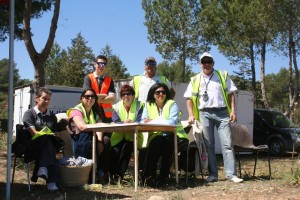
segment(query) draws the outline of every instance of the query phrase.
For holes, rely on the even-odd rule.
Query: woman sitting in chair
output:
[[[165,132],[160,132],[150,133],[148,140],[148,149],[145,168],[143,178],[146,184],[150,186],[156,186],[157,182],[161,186],[168,183],[169,176],[170,170],[174,156],[174,136],[172,132]],[[142,114],[142,120],[145,124],[153,120],[158,119],[161,121],[166,121],[167,124],[172,125],[178,125],[177,132],[177,136],[184,139],[187,145],[188,140],[188,136],[184,131],[180,121],[180,112],[178,107],[175,101],[171,99],[169,88],[165,84],[161,83],[155,83],[150,89],[147,98],[147,102]],[[161,156],[160,173],[158,179],[156,178],[157,164]]]
[[[47,109],[49,105],[52,93],[46,88],[39,88],[35,95],[36,106],[28,110],[24,113],[23,120],[25,134],[31,138],[27,150],[25,154],[25,161],[27,162],[35,160],[35,166],[31,181],[36,182],[38,177],[44,178],[46,181],[48,190],[54,191],[58,189],[56,185],[56,152],[63,146],[59,144],[59,139],[55,137],[53,133],[57,131],[57,120],[56,116]]]
[[[115,179],[122,179],[126,171],[131,155],[133,151],[133,133],[120,133],[114,132],[111,137],[111,142],[112,146],[111,153],[111,173]],[[135,92],[133,88],[129,85],[123,85],[120,90],[120,94],[121,100],[113,106],[113,112],[112,121],[115,123],[131,123],[140,121],[143,108],[140,102],[135,99]],[[142,145],[142,135],[138,134],[139,145]]]
[[[86,132],[87,124],[94,124],[102,121],[104,115],[100,111],[97,102],[97,95],[93,89],[85,89],[82,93],[80,99],[80,103],[73,108],[72,108],[67,111],[67,115],[72,123],[73,121],[76,127],[73,131],[72,137],[74,144],[74,151],[75,157],[81,156],[88,159],[92,159],[92,146],[93,132]],[[103,132],[96,132],[97,138],[97,152],[99,156],[97,160],[98,165],[98,175],[103,176],[108,173],[110,162],[110,140],[107,136],[103,136]]]

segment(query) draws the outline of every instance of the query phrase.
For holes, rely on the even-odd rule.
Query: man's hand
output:
[[[189,116],[188,121],[189,124],[193,124],[195,121],[195,117],[193,116]]]

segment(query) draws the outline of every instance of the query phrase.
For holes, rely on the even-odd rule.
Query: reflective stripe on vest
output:
[[[143,76],[141,75],[139,76],[135,76],[133,79],[133,85],[135,92],[135,97],[138,98],[139,96],[139,89],[141,82],[141,80]],[[167,77],[158,75],[161,81],[161,83],[167,84],[166,83],[166,78]]]
[[[66,112],[68,118],[70,118],[71,113],[73,110],[77,110],[81,112],[83,115],[84,120],[86,124],[94,124],[96,123],[98,119],[97,120],[94,114],[92,108],[90,112],[89,119],[87,116],[86,111],[83,105],[81,104],[83,103],[81,103],[77,105],[73,108],[70,108],[67,112],[67,114]]]
[[[151,119],[155,119],[159,117],[158,109],[155,103],[152,103],[151,105],[148,103],[146,103],[147,108],[148,112],[148,117]],[[170,114],[170,110],[171,106],[176,102],[173,100],[167,100],[163,108],[162,113],[162,114],[166,120],[169,119]],[[187,138],[188,140],[188,136],[185,132],[182,125],[180,120],[180,116],[179,115],[178,119],[176,131],[178,137],[181,138]],[[155,136],[160,135],[163,133],[161,132],[154,132],[149,134],[148,145],[150,142]]]
[[[199,119],[199,115],[198,106],[199,102],[198,100],[199,94],[199,90],[201,79],[202,72],[193,77],[191,77],[192,91],[192,96],[190,99],[192,100],[193,104],[193,112],[194,116],[198,121]],[[221,83],[222,93],[227,109],[229,115],[231,112],[231,107],[229,103],[228,97],[227,86],[226,81],[228,73],[226,71],[222,72],[218,70],[214,70],[216,73]]]
[[[96,78],[93,73],[92,73],[88,75],[91,81],[91,86],[94,91],[98,94],[108,94],[110,85],[112,80],[110,77],[107,76],[106,75],[102,84],[101,90],[100,90],[98,82]],[[105,117],[110,118],[112,117],[112,104],[108,103],[98,103],[99,107],[102,107],[104,111],[105,115]]]
[[[122,122],[126,120],[126,119],[130,119],[134,122],[136,119],[138,112],[141,107],[142,104],[138,101],[134,99],[132,103],[128,114],[122,100],[118,102],[119,103],[113,105],[113,108],[118,115],[120,119]],[[133,141],[134,135],[133,133],[115,132],[114,131],[111,137],[111,146],[115,146],[116,145],[124,139],[126,140],[124,141]],[[142,146],[143,140],[143,136],[142,134],[138,134],[138,148],[141,148]]]

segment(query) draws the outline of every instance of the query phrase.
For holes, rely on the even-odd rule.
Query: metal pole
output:
[[[14,0],[10,0],[10,9],[9,24],[10,28],[9,47],[9,76],[8,105],[8,122],[7,143],[7,167],[6,178],[7,176],[6,183],[6,200],[10,200],[11,198],[11,159],[12,139],[12,128],[13,108],[13,80],[14,60],[14,22],[15,6],[15,2]]]

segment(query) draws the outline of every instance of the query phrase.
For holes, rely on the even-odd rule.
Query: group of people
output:
[[[188,144],[189,139],[182,126],[180,118],[182,114],[178,106],[174,100],[175,92],[167,78],[157,74],[157,64],[155,58],[149,56],[145,61],[145,71],[143,75],[135,76],[130,83],[122,86],[119,92],[121,98],[119,102],[115,103],[116,95],[113,79],[105,74],[105,69],[108,63],[106,56],[100,55],[95,59],[94,66],[95,70],[84,78],[84,90],[81,95],[79,104],[68,110],[69,126],[74,145],[74,155],[92,159],[92,132],[87,132],[87,125],[101,122],[108,123],[130,123],[134,122],[147,123],[158,118],[164,120],[171,125],[177,125],[177,132],[179,151],[185,151]],[[188,120],[191,125],[195,120],[199,120],[203,126],[203,134],[208,154],[208,167],[209,175],[206,179],[207,182],[214,182],[218,180],[218,172],[214,142],[214,127],[218,132],[221,143],[226,177],[233,182],[240,182],[244,181],[236,176],[236,171],[234,154],[230,128],[230,122],[236,121],[234,93],[237,89],[225,71],[214,70],[214,59],[211,54],[204,52],[200,58],[201,72],[192,78],[184,95],[189,116]],[[57,131],[57,121],[54,114],[49,113],[48,108],[52,93],[46,88],[40,88],[36,93],[36,106],[26,111],[23,118],[24,128],[32,137],[39,133],[39,137],[31,139],[28,152],[29,156],[28,160],[35,160],[35,169],[31,180],[36,181],[38,176],[46,180],[48,190],[58,190],[56,183],[55,155],[60,146],[53,134],[42,134],[46,127],[53,133]],[[173,133],[162,131],[150,132],[147,138],[144,134],[138,134],[139,154],[139,164],[143,183],[150,186],[164,185],[168,183],[172,162],[174,158],[174,140]],[[120,180],[124,178],[133,150],[133,133],[113,133],[97,132],[96,148],[97,154],[97,175],[101,181],[110,178]],[[147,144],[146,148],[140,147],[145,139]],[[156,169],[160,167],[158,175]]]

